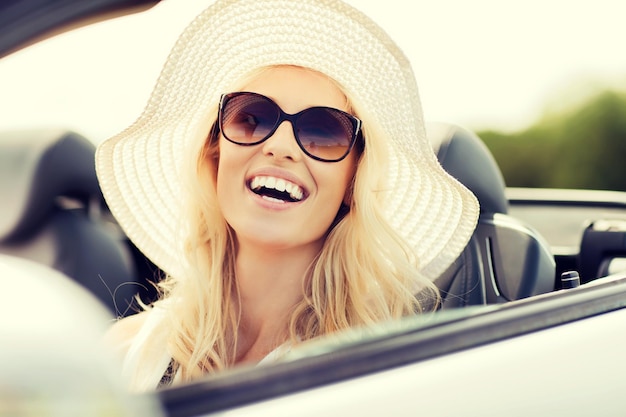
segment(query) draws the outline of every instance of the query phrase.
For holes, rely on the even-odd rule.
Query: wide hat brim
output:
[[[96,164],[100,183],[110,209],[128,236],[141,251],[166,273],[177,276],[183,273],[179,225],[182,184],[180,178],[183,150],[198,135],[207,135],[206,126],[207,111],[233,82],[258,67],[285,64],[307,67],[326,74],[340,83],[348,95],[367,109],[389,135],[390,162],[387,174],[388,188],[383,209],[390,223],[415,251],[422,273],[433,280],[460,255],[474,230],[479,211],[476,197],[441,168],[426,136],[417,85],[409,62],[402,52],[383,30],[365,15],[350,6],[336,0],[226,0],[213,3],[187,27],[173,48],[144,111],[134,124],[118,135],[102,143],[97,149]]]

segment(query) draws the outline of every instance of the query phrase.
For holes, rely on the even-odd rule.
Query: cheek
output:
[[[355,173],[355,167],[354,162],[350,160],[351,161],[345,161],[346,163],[332,168],[326,167],[318,171],[319,185],[323,185],[325,191],[326,197],[325,199],[330,203],[332,200],[332,205],[338,209],[342,202],[346,201],[346,196],[349,192]]]
[[[237,176],[236,174],[241,172],[242,161],[238,158],[239,154],[232,147],[224,146],[223,142],[220,142],[220,149],[218,154],[216,172],[216,189],[218,200],[222,204],[225,198],[228,197],[234,188],[234,183]]]
[[[345,165],[341,167],[340,172],[336,174],[338,179],[338,183],[340,180],[342,184],[341,191],[342,199],[344,199],[347,194],[351,194],[351,190],[355,175],[356,175],[358,160],[356,156],[353,151],[343,162],[345,162]]]
[[[216,169],[218,178],[225,175],[232,175],[233,170],[240,171],[244,162],[249,156],[249,151],[251,147],[244,147],[237,145],[231,143],[220,137],[219,147],[216,153],[217,169]]]

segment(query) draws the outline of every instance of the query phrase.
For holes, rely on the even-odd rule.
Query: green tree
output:
[[[478,133],[492,152],[502,171],[507,185],[519,187],[540,187],[626,190],[626,93],[614,91],[602,91],[574,108],[562,113],[546,116],[528,129],[510,134],[493,131],[484,131]]]

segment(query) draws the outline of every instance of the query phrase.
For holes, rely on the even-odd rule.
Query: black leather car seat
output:
[[[131,249],[112,219],[108,220],[106,207],[97,182],[94,163],[95,146],[85,138],[75,133],[62,130],[5,131],[0,137],[0,252],[32,260],[49,266],[69,276],[91,291],[116,315],[124,316],[135,312],[133,297],[138,293],[145,296],[151,291],[146,282],[137,279],[136,261]]]
[[[428,135],[442,167],[475,194],[480,204],[480,214],[477,227],[465,250],[447,271],[436,281],[442,293],[443,308],[498,303],[519,299],[555,290],[556,268],[554,258],[547,243],[533,228],[508,214],[508,204],[505,194],[505,183],[499,167],[488,149],[479,137],[472,132],[459,126],[443,123],[432,123],[427,126]]]

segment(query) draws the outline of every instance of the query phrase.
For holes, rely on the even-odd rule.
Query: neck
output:
[[[236,261],[236,270],[237,282],[242,304],[242,311],[254,308],[258,310],[276,309],[281,306],[290,308],[302,299],[303,291],[303,282],[308,270],[319,252],[319,247],[301,247],[289,249],[260,249],[240,244]]]
[[[320,250],[319,245],[293,248],[260,248],[253,246],[240,244],[236,261],[236,275],[241,311],[241,324],[239,330],[239,337],[242,357],[250,356],[250,352],[258,351],[260,358],[286,340],[289,315],[294,306],[303,299],[303,284],[308,270]]]

